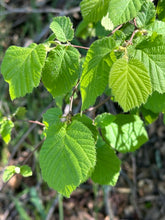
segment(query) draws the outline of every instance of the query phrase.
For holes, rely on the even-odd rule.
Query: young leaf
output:
[[[152,35],[152,36],[144,40],[137,45],[134,52],[134,57],[138,59],[145,64],[145,66],[147,69],[150,75],[152,86],[152,88],[160,93],[164,93],[165,91],[165,45],[165,36],[159,35]]]
[[[145,108],[155,113],[165,112],[165,92],[164,94],[160,94],[157,92],[153,92],[155,93],[152,93],[151,97],[150,95],[147,101],[147,103],[145,103],[144,108]]]
[[[100,20],[103,16],[107,14],[108,7],[109,3],[109,0],[91,0],[93,1],[86,0],[82,0],[80,4],[82,15],[84,20],[91,22],[96,22]]]
[[[0,134],[2,138],[5,142],[7,144],[10,142],[11,138],[11,133],[13,126],[14,128],[14,123],[10,120],[4,120],[2,124],[1,125],[0,130]]]
[[[96,156],[97,160],[96,165],[91,177],[94,182],[97,183],[104,185],[110,185],[114,186],[116,183],[118,179],[120,172],[120,168],[121,162],[116,155],[114,150],[109,147],[106,143],[101,140],[98,140],[96,147]]]
[[[3,177],[3,181],[6,182],[15,174],[15,170],[16,166],[7,166],[5,170],[4,169]]]
[[[111,20],[115,27],[116,26],[125,23],[129,21],[135,17],[140,9],[142,4],[142,0],[124,0],[126,1],[120,0],[110,0],[109,2],[109,6],[108,13],[109,11],[109,16]]]
[[[65,42],[70,41],[73,39],[74,35],[74,31],[72,27],[72,22],[71,22],[69,17],[61,16],[57,17],[55,17],[50,25],[51,30],[54,32],[57,39],[58,40],[61,42]]]
[[[78,50],[70,46],[65,46],[59,45],[49,53],[48,57],[46,60],[45,65],[43,69],[42,78],[43,83],[47,90],[55,97],[65,94],[71,90],[75,83],[78,78],[79,64],[79,58],[80,54],[79,54]]]
[[[23,48],[15,46],[12,46],[7,50],[1,66],[1,71],[5,81],[9,83],[9,88],[10,96],[12,100],[18,97],[24,96],[27,92],[28,93],[32,92],[33,88],[38,86],[40,81],[42,68],[45,62],[46,56],[46,51],[45,46],[41,45],[32,44],[27,48]]]
[[[122,153],[131,152],[135,151],[137,149],[148,140],[148,136],[143,124],[143,122],[138,116],[134,115],[122,115],[122,114],[116,116],[116,120],[109,125],[104,128],[106,129],[102,129],[102,134],[105,139],[113,148]]]
[[[39,158],[42,175],[44,180],[47,181],[48,185],[56,190],[66,197],[69,197],[73,190],[83,181],[85,181],[88,176],[90,170],[95,166],[96,158],[96,154],[94,141],[93,136],[90,130],[82,123],[77,121],[73,121],[70,125],[63,124],[63,123],[51,126],[47,132],[47,137],[41,149]]]
[[[111,69],[110,75],[109,84],[112,89],[112,92],[115,97],[115,99],[121,106],[124,110],[126,112],[130,110],[135,107],[139,107],[141,104],[146,102],[148,97],[151,92],[151,85],[150,78],[146,69],[143,63],[142,64],[139,60],[133,59],[132,59],[128,61],[126,59],[122,58],[115,62]]]
[[[43,114],[43,123],[45,124],[46,128],[48,128],[53,125],[55,125],[60,122],[60,118],[62,115],[62,113],[61,109],[57,108],[49,108],[51,109],[47,110],[47,112]]]
[[[141,28],[144,27],[154,21],[156,13],[155,7],[153,3],[149,0],[145,0],[143,4],[140,11],[139,12],[136,18],[136,22],[137,26]]]
[[[109,17],[109,13],[107,13],[106,16],[103,17],[101,21],[101,25],[107,30],[113,30],[114,28],[114,26],[112,22]]]
[[[27,177],[32,176],[32,171],[30,167],[26,165],[24,165],[20,167],[20,173],[23,177]]]
[[[105,88],[108,83],[108,74],[113,63],[116,59],[114,53],[111,51],[114,49],[115,45],[115,41],[110,37],[99,40],[98,40],[93,43],[88,51],[83,67],[83,70],[80,82],[80,88],[82,99],[82,110],[86,109],[87,108],[91,105],[93,105],[97,96],[102,94]]]

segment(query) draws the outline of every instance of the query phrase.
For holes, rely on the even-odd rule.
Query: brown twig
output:
[[[137,29],[135,30],[134,30],[129,41],[128,40],[127,44],[132,44],[133,39],[135,35],[139,30]]]
[[[35,146],[33,151],[31,151],[27,157],[23,162],[22,165],[25,165],[34,153],[34,152],[38,150],[41,145],[45,140],[45,138],[43,139]]]
[[[122,24],[120,25],[113,30],[110,34],[111,35],[112,35],[123,26]]]
[[[29,123],[37,124],[41,126],[45,127],[45,124],[38,121],[28,120]]]
[[[79,79],[76,85],[73,90],[72,94],[70,98],[69,112],[70,113],[72,113],[72,109],[73,103],[74,95],[77,90],[78,86],[80,82],[80,81]]]
[[[84,113],[96,110],[98,108],[107,102],[110,98],[111,97],[107,97],[106,99],[101,102],[97,105],[93,107],[91,107],[88,109],[87,109],[84,111],[82,112]]]
[[[70,45],[76,48],[84,49],[88,50],[90,48],[88,47],[81,46],[79,45],[74,45],[72,44]]]
[[[137,27],[136,19],[134,18],[133,22],[134,21],[135,28],[136,27]]]

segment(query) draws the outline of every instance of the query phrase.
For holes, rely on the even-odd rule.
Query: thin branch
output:
[[[135,28],[136,27],[137,27],[136,19],[134,18],[133,22],[134,21]]]
[[[122,24],[120,25],[113,30],[110,34],[111,36],[113,34],[123,26]]]
[[[110,98],[111,97],[107,97],[106,99],[101,102],[97,105],[88,109],[82,112],[84,113],[96,110],[98,108],[107,102]]]
[[[74,95],[77,90],[80,80],[79,79],[76,85],[73,90],[72,94],[70,98],[69,112],[70,113],[72,113],[72,109],[73,103]]]
[[[15,146],[9,159],[8,162],[7,166],[8,166],[11,160],[15,155],[17,151],[21,145],[25,140],[27,137],[32,131],[36,126],[38,124],[32,124],[29,128],[24,134]],[[41,118],[44,112],[45,113],[53,104],[53,102],[49,104],[41,113],[37,119],[38,122]]]
[[[84,49],[88,50],[90,48],[88,47],[84,47],[84,46],[69,44],[72,46],[76,48]]]
[[[41,145],[45,140],[45,138],[43,139],[35,146],[33,151],[31,151],[27,157],[23,162],[22,165],[25,165],[34,153],[34,152],[38,150]]]
[[[12,14],[16,13],[17,14],[24,14],[41,13],[52,13],[56,14],[65,15],[73,14],[77,12],[80,12],[80,7],[76,7],[68,10],[64,9],[65,10],[51,8],[35,9],[30,7],[22,8],[12,8],[8,6],[5,3],[5,5],[1,3],[0,3],[2,7],[4,7],[8,10],[0,12],[0,16]]]
[[[38,121],[28,120],[29,123],[37,124],[41,126],[45,127],[45,124]]]
[[[133,39],[135,35],[139,30],[137,29],[135,30],[134,30],[129,41],[128,40],[127,44],[132,44]]]
[[[59,199],[59,195],[58,194],[57,198],[55,198],[51,206],[51,208],[50,208],[46,217],[46,220],[50,220],[51,219],[56,206],[58,203]]]

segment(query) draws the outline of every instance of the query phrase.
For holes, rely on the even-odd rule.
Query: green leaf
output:
[[[54,32],[57,39],[58,40],[61,42],[65,42],[70,41],[73,39],[74,35],[74,31],[72,27],[72,22],[71,22],[69,17],[61,16],[59,17],[55,17],[50,25],[51,30]]]
[[[82,0],[80,4],[82,15],[84,20],[86,20],[90,22],[96,22],[100,20],[101,20],[102,17],[107,14],[108,7],[109,3],[109,0],[91,0],[93,1],[87,0]]]
[[[122,153],[131,152],[135,151],[137,149],[143,144],[148,141],[148,136],[143,124],[143,122],[138,116],[134,115],[123,115],[121,114],[116,116],[116,120],[109,125],[105,127],[106,128],[101,130],[104,138],[113,148]]]
[[[77,79],[78,79],[79,63],[79,55],[80,57],[78,50],[70,46],[63,46],[59,45],[49,53],[48,57],[46,60],[42,75],[42,79],[43,83],[46,88],[53,96],[54,97],[60,96],[70,91],[75,84]]]
[[[157,93],[159,92],[156,92],[152,93],[151,97],[150,95],[147,101],[147,103],[145,103],[144,108],[145,108],[155,113],[165,112],[165,93],[163,94]]]
[[[153,21],[154,21],[156,13],[155,7],[153,3],[149,0],[145,0],[143,4],[140,11],[139,12],[136,18],[136,22],[137,26],[141,28],[144,27],[149,24]]]
[[[116,157],[115,151],[108,146],[105,142],[99,140],[97,143],[96,148],[97,160],[96,165],[91,177],[94,182],[97,183],[104,185],[110,185],[114,186],[116,183],[118,179],[120,172],[120,167],[121,163],[117,156]]]
[[[15,170],[16,166],[7,166],[5,170],[4,169],[3,177],[3,181],[6,182],[15,174]]]
[[[52,108],[48,109],[46,113],[43,114],[43,123],[45,124],[46,128],[48,128],[53,125],[55,125],[60,122],[60,119],[62,115],[62,113],[61,109],[57,108]]]
[[[162,35],[160,34],[165,35],[165,22],[160,21],[156,20],[155,21],[151,23],[151,24],[146,27],[146,30],[152,32],[157,32],[155,33]]]
[[[24,165],[20,167],[20,173],[23,177],[27,177],[32,176],[32,171],[30,167],[26,165]]]
[[[110,75],[109,84],[112,89],[112,93],[115,97],[115,99],[121,106],[124,110],[126,112],[130,110],[135,107],[139,107],[141,104],[146,102],[148,97],[151,92],[151,85],[150,78],[146,69],[143,63],[142,64],[139,60],[133,59],[132,59],[128,61],[126,59],[122,58],[115,62],[111,69]]]
[[[38,86],[40,82],[41,75],[42,69],[44,65],[46,57],[46,50],[44,46],[42,45],[31,44],[28,48],[23,48],[15,46],[10,46],[6,52],[6,53],[1,66],[1,72],[5,80],[5,81],[9,83],[9,88],[10,96],[12,100],[18,97],[24,96],[25,94],[30,93],[32,92],[33,88]]]
[[[93,136],[90,130],[82,123],[77,121],[73,121],[70,125],[62,124],[54,125],[49,128],[47,132],[47,137],[41,149],[39,158],[41,170],[43,178],[48,184],[51,187],[59,192],[64,196],[69,197],[72,192],[81,182],[85,181],[88,176],[90,170],[95,166],[96,158],[96,154],[94,141]]]
[[[165,0],[159,0],[158,2],[157,9],[158,19],[162,21],[165,21]]]
[[[88,51],[83,67],[83,70],[80,82],[80,88],[82,99],[82,110],[86,109],[87,108],[91,105],[93,105],[97,96],[102,94],[105,89],[105,88],[108,83],[108,74],[113,63],[116,59],[114,52],[112,52],[115,46],[115,41],[110,37],[106,38],[101,39],[103,40],[98,40],[93,43]]]
[[[164,93],[165,91],[165,45],[165,36],[159,35],[155,35],[155,34],[150,37],[144,40],[136,46],[134,53],[134,57],[138,59],[145,64],[145,66],[147,69],[150,75],[152,86],[152,88],[160,93]]]
[[[137,14],[140,9],[142,4],[142,0],[110,0],[109,2],[109,6],[108,13],[109,11],[109,16],[112,22],[115,26],[125,23],[133,19]]]
[[[2,138],[5,142],[7,144],[10,142],[11,138],[11,133],[13,126],[14,128],[14,123],[10,120],[7,119],[6,121],[5,119],[1,125],[0,130],[0,134]]]
[[[142,106],[140,110],[141,112],[146,125],[151,124],[156,120],[158,119],[159,113],[154,113],[151,111]]]
[[[105,113],[98,115],[95,119],[95,123],[98,128],[103,128],[108,125],[116,119],[116,116],[109,113]]]
[[[73,118],[72,116],[72,121],[76,120],[82,123],[90,130],[93,135],[93,137],[95,141],[97,140],[98,132],[95,125],[93,123],[92,119],[83,114],[82,115],[78,114],[76,114]]]

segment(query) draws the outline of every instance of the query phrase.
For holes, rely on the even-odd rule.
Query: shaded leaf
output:
[[[134,51],[134,57],[138,59],[145,64],[145,66],[147,69],[150,75],[152,86],[152,88],[160,93],[164,93],[165,91],[165,45],[165,36],[153,34],[152,36],[140,42],[136,47]]]
[[[116,59],[115,54],[111,51],[114,49],[115,45],[115,41],[110,37],[109,38],[105,38],[101,40],[98,40],[93,43],[88,51],[85,61],[83,65],[83,70],[80,82],[80,88],[82,99],[82,110],[86,109],[87,108],[91,105],[93,105],[97,96],[102,94],[105,89],[105,88],[108,83],[108,74],[113,63]]]
[[[108,146],[105,142],[99,140],[97,143],[96,148],[97,160],[96,165],[91,177],[94,182],[104,185],[110,185],[114,186],[116,183],[118,179],[120,172],[120,167],[121,163],[117,156],[116,157],[115,151]]]
[[[156,14],[155,6],[154,5],[150,0],[145,0],[143,4],[140,11],[139,11],[137,16],[136,18],[136,22],[137,26],[141,28],[142,27],[144,27],[154,21]]]
[[[96,22],[100,20],[103,16],[107,14],[108,7],[109,3],[109,0],[91,0],[93,1],[86,0],[82,0],[80,4],[82,15],[84,20],[91,22]]]
[[[106,129],[102,129],[102,132],[103,136],[110,145],[115,149],[120,152],[124,153],[128,152],[132,152],[136,150],[143,144],[148,141],[148,136],[143,124],[143,122],[138,116],[134,115],[123,115],[121,114],[116,116],[116,120],[109,125],[104,128]]]
[[[165,93],[161,94],[157,92],[153,92],[151,96],[150,95],[147,101],[147,103],[145,103],[144,108],[145,108],[155,113],[165,112]]]
[[[45,65],[43,70],[42,79],[43,83],[46,88],[53,96],[54,97],[60,96],[70,91],[75,84],[76,80],[78,79],[79,63],[79,57],[80,55],[77,49],[76,49],[71,46],[61,46],[59,45],[49,53],[48,57],[46,60]]]

